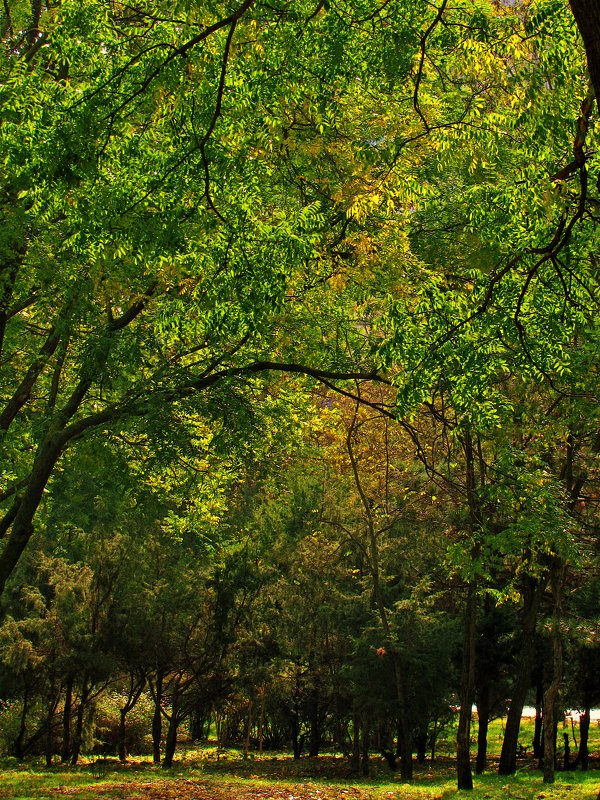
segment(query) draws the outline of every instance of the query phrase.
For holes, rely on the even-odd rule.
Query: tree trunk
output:
[[[54,745],[53,738],[53,722],[57,707],[59,703],[60,695],[53,689],[51,697],[49,701],[46,717],[45,755],[45,762],[47,767],[51,767],[53,758],[53,749]]]
[[[524,704],[531,682],[531,676],[535,646],[535,632],[538,611],[542,590],[542,582],[531,580],[525,588],[521,625],[521,649],[506,724],[498,771],[502,775],[510,775],[515,773],[517,765],[518,740]]]
[[[260,697],[260,705],[258,727],[258,749],[260,755],[263,751],[264,723],[265,715],[265,697],[266,693],[264,685],[262,686],[259,691]]]
[[[413,768],[412,753],[413,749],[412,734],[412,726],[407,717],[406,687],[402,672],[399,653],[393,648],[392,654],[396,684],[396,691],[399,707],[398,713],[399,717],[400,761],[400,770],[401,778],[405,781],[411,781],[413,777]]]
[[[163,762],[163,768],[167,769],[172,767],[174,755],[176,750],[178,725],[179,725],[179,720],[177,712],[176,703],[174,705],[169,722],[165,744],[165,752]]]
[[[476,595],[474,583],[470,583],[468,587],[465,612],[462,665],[460,700],[460,709],[457,736],[457,786],[459,790],[473,790],[473,783],[470,756],[470,730],[474,693],[475,671],[475,627]]]
[[[6,583],[18,563],[25,548],[34,532],[33,520],[42,499],[45,488],[57,462],[65,443],[65,438],[58,432],[48,433],[44,440],[39,445],[24,494],[18,500],[11,518],[11,533],[5,540],[5,544],[0,556],[0,598],[4,591]]]
[[[162,702],[163,676],[159,671],[156,677],[156,681],[154,693],[154,710],[152,722],[153,759],[153,764],[160,764],[161,760],[162,717],[162,712],[161,708]]]
[[[76,723],[73,739],[73,748],[71,756],[71,763],[74,767],[77,764],[81,750],[83,738],[83,732],[85,712],[89,695],[91,690],[84,681],[82,688],[81,697],[77,712]]]
[[[596,0],[570,0],[570,5],[585,46],[589,72],[595,92],[597,104],[600,111],[600,6]]]
[[[321,736],[320,703],[320,689],[317,675],[313,675],[313,685],[311,690],[309,706],[310,734],[309,737],[309,757],[313,758],[318,757],[320,748]]]
[[[125,762],[127,758],[126,737],[126,722],[127,710],[121,707],[120,711],[119,732],[118,757],[121,762]]]
[[[543,691],[542,674],[540,669],[536,678],[536,713],[534,727],[534,736],[532,744],[534,757],[536,757],[541,765],[543,757],[542,734],[543,723],[542,722]]]
[[[586,707],[583,714],[580,717],[580,740],[578,754],[576,759],[576,763],[581,765],[582,771],[587,771],[589,762],[589,751],[588,746],[590,722],[590,708]]]
[[[250,743],[252,727],[252,714],[253,704],[251,700],[248,705],[248,711],[246,733],[243,751],[244,759],[248,758]]]
[[[362,726],[362,742],[361,765],[361,771],[363,776],[369,776],[369,726],[365,721]]]
[[[358,771],[360,762],[360,720],[358,714],[355,709],[353,716],[353,727],[352,750],[352,754],[351,763],[354,770]]]
[[[71,724],[73,677],[68,677],[65,689],[65,697],[63,715],[63,734],[61,754],[61,763],[67,763],[71,756]]]
[[[544,695],[543,706],[544,757],[543,778],[544,783],[553,783],[555,778],[556,737],[557,725],[557,713],[559,694],[562,682],[563,658],[563,646],[560,625],[562,594],[565,572],[565,566],[557,563],[553,565],[552,589],[554,604],[551,633],[552,643],[552,679]]]
[[[291,725],[291,732],[293,755],[294,760],[300,760],[301,748],[300,725],[299,714],[297,707],[295,707],[292,712]]]
[[[426,758],[427,744],[427,728],[423,729],[420,729],[417,735],[415,740],[417,755],[417,762],[421,764],[425,763]]]
[[[489,685],[485,685],[481,691],[477,702],[478,724],[477,754],[476,759],[476,775],[482,774],[487,769],[487,741],[490,712],[490,689]]]

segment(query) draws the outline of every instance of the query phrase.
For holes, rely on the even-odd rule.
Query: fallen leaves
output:
[[[154,781],[151,783],[130,781],[123,783],[110,783],[93,786],[72,788],[58,787],[52,791],[59,796],[80,795],[88,789],[96,798],[127,798],[127,800],[233,800],[309,800],[347,800],[360,800],[365,797],[365,792],[355,787],[346,787],[342,789],[333,786],[316,788],[309,784],[298,784],[291,787],[256,787],[245,785],[238,781],[207,785],[206,783],[190,780],[171,780]]]

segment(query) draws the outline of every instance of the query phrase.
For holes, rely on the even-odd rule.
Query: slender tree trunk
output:
[[[264,686],[262,686],[259,691],[260,693],[260,706],[258,728],[258,748],[259,754],[262,754],[263,750],[264,722],[265,716],[265,697],[266,691]]]
[[[582,771],[587,771],[589,763],[589,751],[588,746],[590,722],[590,708],[586,707],[580,718],[580,740],[578,754],[576,760],[576,765],[580,764]]]
[[[476,598],[475,586],[472,582],[468,587],[465,614],[462,665],[459,720],[457,735],[457,785],[459,790],[473,790],[473,783],[470,756],[470,731],[474,693],[475,669],[475,632]]]
[[[169,722],[165,743],[165,752],[163,762],[163,767],[167,769],[172,767],[174,755],[176,750],[178,725],[179,725],[179,720],[176,707],[176,704],[174,704]]]
[[[351,762],[354,770],[358,771],[360,762],[360,719],[358,714],[355,709],[353,716],[353,728],[352,751],[352,757]]]
[[[407,689],[405,675],[386,608],[381,587],[379,559],[379,546],[377,529],[371,502],[364,490],[360,476],[359,465],[354,451],[353,438],[357,422],[357,406],[347,433],[346,444],[356,488],[361,499],[367,525],[368,537],[369,566],[372,578],[373,594],[379,615],[382,628],[392,657],[395,676],[396,695],[401,743],[401,778],[406,781],[412,780],[413,774],[412,751],[412,725],[408,717]]]
[[[71,726],[73,677],[68,677],[65,689],[65,697],[63,715],[63,733],[61,755],[61,763],[67,763],[70,758],[72,753],[71,746]]]
[[[320,748],[321,734],[320,705],[320,689],[318,676],[313,671],[312,678],[312,684],[309,701],[309,716],[310,724],[309,747],[309,757],[313,758],[318,757]]]
[[[542,734],[543,723],[542,720],[543,690],[542,673],[539,669],[536,679],[536,713],[534,727],[534,736],[532,744],[534,757],[536,757],[541,765],[543,757]]]
[[[160,764],[161,760],[162,717],[162,712],[161,708],[162,704],[163,678],[162,673],[157,672],[154,694],[154,710],[152,722],[153,759],[153,764]]]
[[[361,765],[361,771],[363,776],[369,776],[369,726],[365,720],[362,726],[362,742]]]
[[[553,783],[555,778],[556,737],[557,725],[557,712],[560,689],[562,682],[563,660],[563,646],[560,625],[562,601],[562,595],[565,572],[565,566],[558,563],[553,565],[552,588],[554,603],[551,634],[552,644],[552,679],[544,694],[543,709],[544,749],[544,760],[543,777],[544,783]]]
[[[420,729],[416,739],[417,762],[420,764],[424,764],[426,759],[427,743],[427,728],[423,729]]]
[[[118,754],[120,762],[125,762],[127,758],[126,737],[126,721],[127,711],[124,707],[120,709],[119,734]]]
[[[243,751],[244,759],[248,758],[250,743],[252,727],[252,713],[253,705],[251,700],[248,705],[247,725]]]
[[[542,582],[530,580],[525,588],[521,624],[521,647],[507,720],[498,770],[500,775],[509,775],[515,773],[517,765],[518,740],[524,704],[531,682],[531,676],[535,646],[535,633],[537,617],[542,590]]]
[[[478,723],[477,753],[476,762],[476,774],[481,774],[487,769],[487,742],[490,712],[490,687],[486,684],[480,692],[477,703]]]
[[[71,763],[74,767],[77,764],[81,751],[83,736],[84,721],[88,698],[91,690],[91,686],[87,686],[85,680],[82,687],[81,697],[77,712],[75,730],[73,740],[73,748],[71,758]]]
[[[52,767],[54,742],[53,741],[53,723],[60,696],[55,690],[53,681],[53,687],[47,710],[46,719],[45,753],[46,767]]]
[[[301,755],[300,728],[299,712],[297,706],[295,706],[292,712],[291,725],[291,732],[293,755],[294,760],[299,760]]]

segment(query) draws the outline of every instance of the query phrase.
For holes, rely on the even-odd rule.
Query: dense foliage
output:
[[[598,170],[593,112],[598,71],[586,0],[440,1],[325,0],[141,3],[5,0],[1,21],[0,470],[1,729],[6,748],[20,757],[36,751],[74,761],[101,741],[124,757],[144,719],[156,760],[171,764],[183,724],[199,739],[212,719],[221,740],[236,736],[247,748],[289,745],[297,757],[332,745],[367,769],[369,748],[376,747],[410,780],[414,753],[423,760],[456,706],[458,787],[471,788],[471,707],[478,705],[478,772],[486,768],[486,727],[511,698],[499,771],[515,772],[522,707],[535,694],[545,722],[534,743],[548,781],[554,779],[557,714],[568,703],[584,710],[578,762],[587,767],[586,730],[590,708],[598,702],[598,301]]]

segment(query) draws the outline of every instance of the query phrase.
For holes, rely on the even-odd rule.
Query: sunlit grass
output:
[[[270,797],[319,798],[323,800],[418,800],[446,800],[450,798],[468,797],[474,800],[531,800],[536,797],[551,800],[595,800],[600,784],[600,773],[595,770],[584,773],[558,773],[555,785],[543,785],[541,774],[524,769],[508,780],[491,772],[475,778],[475,789],[470,793],[456,791],[454,770],[449,764],[427,765],[417,770],[413,784],[407,785],[397,776],[376,765],[368,778],[354,776],[340,777],[315,776],[301,766],[306,759],[294,763],[291,759],[264,757],[245,762],[231,754],[217,762],[215,757],[196,760],[188,752],[185,759],[179,762],[170,770],[164,770],[145,761],[109,769],[102,778],[94,778],[90,765],[46,768],[5,764],[1,772],[0,797],[12,800],[58,800],[66,796],[78,800],[93,800],[97,798],[136,798],[164,796],[186,799],[256,797],[265,800]],[[149,793],[152,788],[164,790],[159,794]]]
[[[557,771],[555,784],[546,786],[532,759],[520,759],[517,774],[508,778],[497,775],[496,769],[503,733],[503,722],[499,720],[491,724],[489,736],[490,769],[483,775],[474,777],[475,789],[471,792],[457,792],[454,762],[443,754],[452,747],[451,738],[440,750],[440,756],[434,763],[416,764],[414,782],[405,784],[398,773],[392,773],[383,760],[373,754],[369,777],[362,777],[352,773],[346,760],[331,754],[315,759],[303,758],[295,762],[287,753],[251,753],[245,760],[240,749],[230,748],[218,751],[215,745],[179,748],[174,766],[168,771],[153,765],[149,757],[137,758],[123,765],[111,759],[102,770],[94,766],[95,758],[85,759],[76,767],[56,765],[46,769],[41,759],[23,763],[10,759],[0,760],[0,800],[59,800],[66,797],[76,800],[150,800],[239,800],[279,800],[287,798],[302,800],[447,800],[451,798],[471,798],[477,800],[596,800],[600,787],[600,771],[592,769],[586,773]],[[530,748],[533,735],[533,720],[523,720],[520,742]],[[590,749],[596,757],[600,754],[600,726],[594,725],[590,731]],[[576,754],[576,744],[572,743],[572,755]],[[562,728],[559,732],[559,745],[562,740]]]

